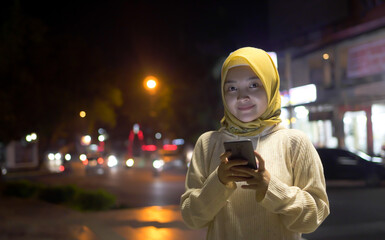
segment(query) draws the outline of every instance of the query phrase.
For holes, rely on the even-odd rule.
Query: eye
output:
[[[237,91],[237,88],[233,86],[229,86],[227,89],[228,92],[232,92]]]
[[[251,83],[250,86],[250,88],[259,88],[260,86],[260,84],[258,83]]]

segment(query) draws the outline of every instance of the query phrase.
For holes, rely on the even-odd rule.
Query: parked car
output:
[[[317,151],[320,157],[323,164],[325,177],[326,180],[335,180],[339,179],[354,180],[364,180],[367,186],[380,186],[381,181],[385,179],[385,167],[383,163],[376,158],[368,155],[362,152],[358,152],[354,153],[350,151],[343,149],[322,148],[318,148]]]

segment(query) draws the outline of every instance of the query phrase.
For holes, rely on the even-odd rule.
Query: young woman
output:
[[[329,204],[326,192],[322,165],[315,149],[306,135],[297,130],[285,128],[279,124],[281,108],[279,88],[280,81],[276,67],[268,54],[260,49],[245,47],[230,54],[223,64],[221,78],[221,90],[225,113],[221,122],[222,128],[217,131],[206,132],[198,139],[186,178],[186,191],[181,198],[181,210],[184,221],[191,228],[208,228],[207,239],[230,240],[266,239],[278,240],[301,239],[301,234],[315,231],[329,213]],[[229,160],[232,152],[225,152],[223,144],[225,141],[250,139],[254,146],[255,159],[259,167],[257,171],[246,166],[247,162],[241,159]]]

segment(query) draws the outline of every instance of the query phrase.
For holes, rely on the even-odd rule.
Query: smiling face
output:
[[[240,66],[234,67],[228,70],[224,84],[224,97],[229,111],[238,119],[243,122],[249,122],[254,120],[258,118],[266,111],[268,104],[267,95],[262,82],[249,66]]]

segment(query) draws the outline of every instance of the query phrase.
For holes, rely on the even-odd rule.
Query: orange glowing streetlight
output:
[[[85,118],[86,116],[86,112],[84,111],[80,111],[79,115],[81,118]]]
[[[148,88],[153,89],[155,88],[157,83],[156,82],[155,80],[151,79],[147,81],[146,84]]]
[[[143,84],[144,84],[145,89],[151,93],[151,94],[155,93],[155,91],[157,87],[158,83],[158,79],[156,77],[152,76],[147,76],[144,80]]]

